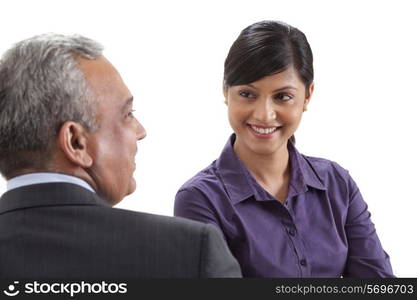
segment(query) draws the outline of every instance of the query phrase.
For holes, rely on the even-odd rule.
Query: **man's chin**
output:
[[[132,194],[136,189],[136,182],[134,178],[132,177],[130,181],[130,183],[127,195],[125,196]]]
[[[131,178],[130,182],[126,190],[122,191],[120,191],[124,194],[119,194],[116,199],[115,195],[112,195],[115,197],[107,197],[103,195],[100,195],[112,206],[113,206],[123,201],[125,197],[133,193],[136,189],[136,182],[134,178]]]

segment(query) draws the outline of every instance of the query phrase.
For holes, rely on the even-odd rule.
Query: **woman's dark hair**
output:
[[[253,24],[244,29],[233,44],[230,49],[224,65],[224,88],[236,85],[248,84],[258,80],[266,76],[281,72],[292,66],[297,71],[300,78],[306,87],[307,91],[314,78],[312,51],[304,33],[296,28],[284,23],[276,21],[262,21]]]
[[[264,77],[284,71],[291,66],[295,69],[306,88],[306,95],[309,96],[309,88],[314,79],[313,62],[313,57],[311,49],[306,37],[300,30],[285,23],[276,21],[262,21],[253,24],[244,29],[233,44],[230,49],[224,65],[224,78],[223,85],[225,89],[231,86],[238,85],[248,84],[258,80]],[[294,136],[290,138],[291,141],[295,142]]]

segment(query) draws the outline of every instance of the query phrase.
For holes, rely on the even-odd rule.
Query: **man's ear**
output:
[[[74,164],[84,168],[92,167],[93,159],[90,155],[87,150],[88,142],[88,137],[87,132],[81,124],[71,121],[66,121],[61,127],[58,134],[58,145],[68,160]]]

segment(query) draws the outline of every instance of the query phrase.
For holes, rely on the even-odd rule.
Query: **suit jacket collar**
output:
[[[3,194],[0,200],[0,214],[14,210],[37,207],[48,206],[80,205],[109,206],[105,201],[92,192],[80,186],[69,183],[47,183],[24,186],[19,188],[13,189]]]

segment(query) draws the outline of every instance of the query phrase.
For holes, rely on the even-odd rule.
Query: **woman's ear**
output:
[[[223,86],[223,90],[224,100],[225,98],[224,102],[227,106],[228,104],[228,88],[224,87]]]
[[[81,124],[71,121],[66,121],[61,127],[58,134],[58,145],[68,160],[74,164],[84,168],[92,167],[93,159],[90,155],[87,150],[88,144],[88,133]]]
[[[307,96],[304,102],[303,109],[305,112],[307,109],[307,107],[310,101],[314,91],[314,82],[312,82],[309,87],[308,90],[308,98]]]

